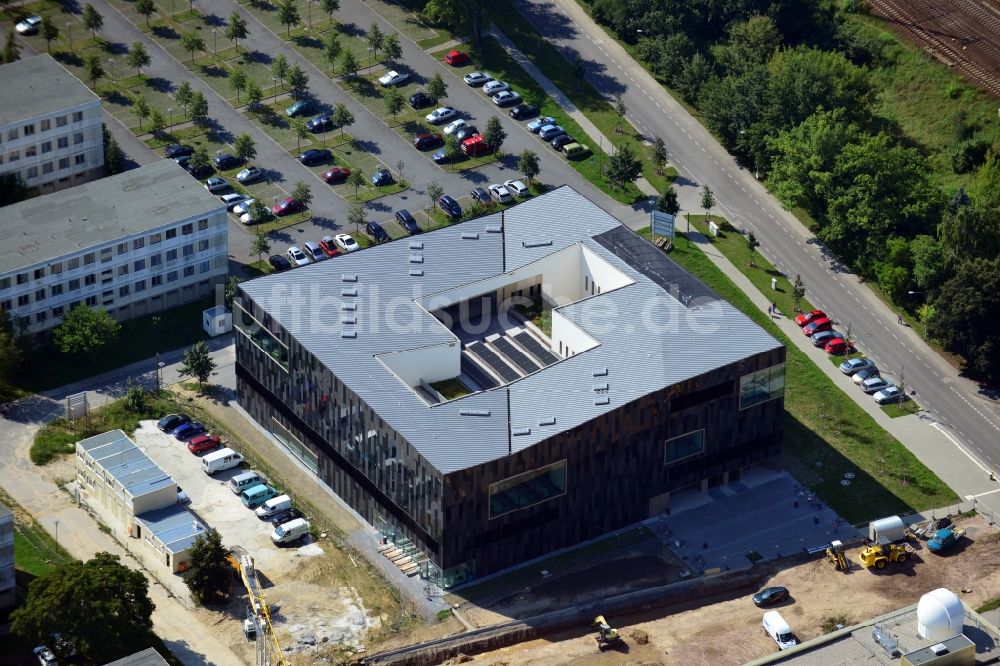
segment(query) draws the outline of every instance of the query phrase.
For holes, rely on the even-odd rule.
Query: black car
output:
[[[521,103],[509,110],[509,115],[516,120],[521,120],[533,117],[539,113],[539,109],[535,104]]]
[[[366,234],[373,239],[377,243],[389,241],[391,238],[384,229],[378,222],[367,222],[365,229]]]
[[[326,149],[308,149],[299,155],[298,160],[305,165],[311,165],[319,163],[324,163],[330,160],[332,156],[331,151]]]
[[[306,124],[307,129],[311,132],[316,133],[328,130],[334,127],[332,116],[329,114],[321,114],[309,120]]]
[[[434,104],[434,100],[423,91],[417,91],[409,97],[409,103],[412,108],[417,109],[423,108]]]
[[[289,508],[278,512],[267,519],[270,523],[276,526],[280,525],[295,519],[304,517],[301,511],[295,508]]]
[[[444,164],[450,161],[447,149],[443,148],[435,152],[432,156],[433,161],[437,164]]]
[[[479,187],[472,189],[471,194],[474,199],[483,204],[491,204],[493,201],[491,196],[484,188]]]
[[[447,213],[451,217],[456,219],[461,217],[462,213],[462,209],[456,200],[447,195],[442,195],[437,202],[439,207]]]
[[[409,211],[405,209],[401,209],[395,212],[395,218],[404,229],[411,235],[422,232],[417,224],[415,219]]]
[[[466,139],[479,134],[478,129],[474,126],[468,125],[455,131],[454,135],[459,142],[463,141]]]
[[[164,432],[170,432],[181,425],[188,423],[192,420],[190,417],[184,414],[170,414],[159,420],[157,424],[158,429]]]
[[[779,587],[768,587],[753,595],[752,599],[757,607],[773,604],[789,598],[789,592],[787,588],[778,586]]]
[[[227,170],[236,167],[242,164],[241,160],[235,156],[227,153],[223,153],[216,156],[213,160],[215,167],[220,170]]]
[[[269,257],[268,262],[275,272],[280,272],[292,269],[291,263],[283,255],[274,255]]]
[[[377,187],[390,184],[393,182],[393,178],[391,174],[388,170],[383,168],[378,170],[372,175],[371,180],[372,184]]]
[[[182,144],[172,144],[166,147],[165,152],[166,157],[171,159],[183,156],[189,156],[193,154],[193,148],[190,146]]]
[[[443,144],[443,138],[440,134],[432,133],[423,133],[416,136],[413,141],[414,147],[420,150],[427,150],[435,148]]]
[[[561,150],[563,146],[567,145],[576,141],[572,136],[567,134],[562,135],[558,136],[550,142],[550,146],[557,151]]]

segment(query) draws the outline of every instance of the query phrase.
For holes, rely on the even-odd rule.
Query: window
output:
[[[182,235],[189,235],[193,233],[193,224],[187,223],[182,226],[181,231]]]
[[[84,264],[87,265],[95,263],[96,259],[95,253],[87,253],[84,257]]]
[[[102,285],[110,284],[113,280],[113,271],[109,269],[101,272],[101,281]]]
[[[162,261],[162,258],[160,254],[156,254],[149,257],[150,265],[151,267],[160,266]]]
[[[49,131],[51,128],[51,119],[44,119],[40,121],[40,131]]]
[[[77,165],[84,164],[86,161],[86,155],[84,154],[79,154],[75,156],[74,157],[74,164]]]
[[[35,128],[34,124],[28,124],[23,127],[24,136],[30,136],[35,134]]]
[[[128,274],[129,272],[129,268],[127,264],[123,264],[123,265],[118,266],[118,270],[117,272],[118,276],[123,276]]]
[[[177,260],[177,249],[171,249],[166,252],[166,260],[169,262]]]
[[[184,257],[188,257],[194,254],[194,244],[187,244],[182,247],[182,253]]]
[[[37,178],[38,174],[38,166],[32,166],[27,169],[26,176],[29,179]]]
[[[17,129],[10,129],[8,132],[8,140],[11,141],[18,139],[19,135],[19,133]]]
[[[785,372],[785,365],[782,363],[763,370],[740,377],[740,410],[774,399],[784,396]]]
[[[568,463],[564,460],[553,464],[514,476],[492,484],[489,489],[489,506],[490,518],[495,518],[502,515],[537,504],[562,495],[566,493],[566,469]]]
[[[86,305],[89,307],[93,307],[96,305],[97,301],[97,297],[95,296],[88,296],[85,301]]]
[[[64,306],[56,306],[55,308],[54,306],[52,313],[53,317],[60,317],[63,315],[64,311]]]
[[[43,164],[42,173],[45,174],[49,174],[53,172],[54,168],[54,164],[50,161]]]
[[[140,280],[135,283],[135,290],[137,293],[142,292],[146,290],[146,280]]]
[[[41,151],[43,154],[48,153],[52,151],[52,141],[46,141],[41,144]]]
[[[57,117],[56,118],[56,126],[59,127],[63,127],[67,125],[67,116],[59,116]]]
[[[49,268],[52,275],[62,274],[62,262],[57,262],[52,264],[51,264]]]
[[[73,291],[80,289],[80,281],[77,277],[68,281],[68,290]]]
[[[160,287],[163,283],[162,276],[157,275],[151,278],[151,287]]]
[[[61,137],[57,139],[57,148],[62,149],[68,148],[69,144],[69,137]]]
[[[35,318],[37,323],[41,323],[47,320],[47,311],[41,311],[36,313]]]
[[[198,247],[198,251],[201,252],[208,250],[210,246],[210,241],[206,239],[199,241]]]
[[[194,275],[195,271],[194,266],[188,266],[184,267],[183,272],[184,277],[190,277]]]
[[[208,272],[210,269],[210,262],[208,261],[204,261],[199,263],[199,272],[202,273]]]
[[[129,285],[122,285],[119,289],[119,297],[129,296],[130,290]]]
[[[702,453],[704,449],[704,430],[699,430],[667,440],[665,444],[665,463],[670,464],[689,457]]]
[[[30,304],[30,298],[27,294],[18,296],[18,307],[22,307],[26,306]]]
[[[140,271],[145,269],[146,267],[145,263],[145,259],[135,260],[133,267],[133,271]]]
[[[177,237],[177,228],[173,228],[166,230],[165,235],[166,240],[173,239]]]
[[[16,283],[19,285],[24,284],[28,282],[28,273],[20,273],[16,275]]]
[[[178,277],[178,272],[176,271],[170,271],[167,275],[167,281],[170,282],[177,281]]]
[[[100,253],[100,257],[101,263],[107,263],[113,259],[113,248],[109,246],[101,249]]]
[[[73,134],[74,145],[78,145],[84,142],[84,135],[81,131]]]
[[[64,157],[59,159],[58,164],[59,169],[61,170],[69,168],[70,164],[70,161],[68,157]]]
[[[200,231],[207,230],[208,228],[208,220],[206,219],[202,219],[198,221],[198,230]]]
[[[85,276],[84,281],[85,286],[91,286],[96,284],[96,274],[89,274]]]
[[[0,280],[0,290],[7,289],[11,288],[11,279],[9,278],[3,278],[1,279]]]
[[[35,302],[45,300],[46,296],[46,290],[47,289],[44,288],[36,290],[35,295]]]
[[[78,111],[73,113],[73,122],[81,122],[83,119],[83,113],[82,111]]]
[[[20,159],[20,150],[14,150],[9,153],[8,158],[8,162],[14,162]]]
[[[51,294],[53,297],[57,296],[62,295],[63,291],[63,283],[52,285],[51,290]]]
[[[128,244],[123,242],[124,243],[118,243],[116,249],[118,255],[125,254],[128,250]]]
[[[4,299],[0,304],[0,308],[2,308],[5,312],[9,312],[13,307],[13,302],[9,299]]]
[[[145,243],[145,238],[138,238],[133,240],[133,250],[138,250],[143,248]]]
[[[159,233],[155,233],[150,235],[150,245],[152,245],[157,244],[161,242],[161,234]]]
[[[67,270],[73,270],[78,269],[80,265],[80,261],[79,257],[75,257],[68,260],[67,265]]]
[[[34,269],[33,275],[33,279],[38,280],[43,279],[45,275],[45,271],[44,268]]]
[[[25,158],[36,157],[37,155],[37,147],[33,145],[25,148],[24,154]]]

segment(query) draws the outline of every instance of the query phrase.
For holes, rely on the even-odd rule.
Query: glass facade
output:
[[[704,452],[704,430],[698,430],[666,441],[665,450],[665,462],[669,464]]]
[[[490,485],[490,519],[537,504],[562,495],[566,492],[566,460],[508,478]]]
[[[288,372],[288,348],[241,307],[239,303],[234,303],[233,311],[235,324],[238,330],[248,337],[253,343]]]
[[[318,473],[318,455],[309,449],[296,437],[286,428],[282,424],[272,417],[271,422],[271,432],[284,446],[312,472]]]
[[[756,372],[741,376],[740,381],[740,409],[742,410],[767,401],[783,397],[785,382],[785,364],[781,363]]]

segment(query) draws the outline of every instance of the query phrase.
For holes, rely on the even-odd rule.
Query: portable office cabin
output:
[[[884,544],[899,541],[905,538],[906,525],[899,516],[892,516],[876,520],[870,523],[869,537],[874,542]]]

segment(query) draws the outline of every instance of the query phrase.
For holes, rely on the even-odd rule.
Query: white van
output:
[[[293,542],[309,533],[310,525],[308,521],[302,518],[297,518],[283,524],[274,529],[270,536],[272,542],[276,545],[281,545]]]
[[[288,495],[284,494],[268,500],[256,508],[255,512],[258,518],[267,518],[277,513],[286,509],[291,508],[292,501]]]
[[[244,460],[243,456],[229,448],[227,447],[208,454],[202,458],[202,468],[204,472],[210,476],[218,472],[239,466]]]
[[[787,623],[782,617],[778,611],[769,611],[764,613],[762,622],[765,632],[778,646],[780,650],[788,649],[796,645],[797,641],[793,635],[791,629]]]
[[[236,495],[240,495],[245,489],[258,485],[266,483],[266,481],[259,473],[250,471],[238,474],[231,478],[229,483],[231,491]]]

